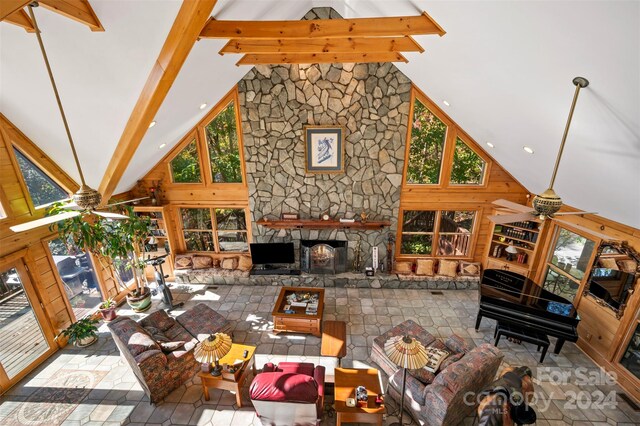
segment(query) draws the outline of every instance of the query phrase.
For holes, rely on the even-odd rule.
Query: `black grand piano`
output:
[[[516,326],[525,330],[529,330],[533,333],[540,333],[558,338],[553,353],[558,354],[566,340],[574,342],[578,341],[577,327],[580,319],[573,304],[563,297],[554,294],[544,289],[533,281],[519,274],[504,270],[488,269],[483,272],[480,288],[480,305],[475,327],[477,331],[482,318],[485,317]]]

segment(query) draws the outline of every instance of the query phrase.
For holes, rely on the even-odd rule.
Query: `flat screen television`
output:
[[[252,264],[257,265],[292,264],[295,262],[294,245],[291,241],[288,243],[250,243],[250,251],[252,259]]]

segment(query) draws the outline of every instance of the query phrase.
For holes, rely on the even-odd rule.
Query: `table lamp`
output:
[[[505,251],[507,254],[507,260],[511,261],[514,257],[514,255],[518,254],[518,250],[511,244],[505,249]]]
[[[387,356],[393,363],[403,368],[403,376],[400,411],[398,423],[394,423],[390,426],[403,426],[402,422],[404,406],[404,398],[406,383],[406,379],[407,369],[418,369],[424,367],[428,361],[426,350],[423,345],[414,338],[410,336],[394,336],[387,340],[384,346],[384,349]]]
[[[203,370],[208,372],[212,363],[216,364],[214,368],[211,372],[211,375],[216,377],[221,375],[221,368],[219,364],[219,359],[225,356],[230,350],[232,343],[231,337],[223,333],[216,333],[211,335],[197,346],[194,352],[194,355],[197,361],[201,362]]]

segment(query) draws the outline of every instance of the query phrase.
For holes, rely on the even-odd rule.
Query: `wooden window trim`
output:
[[[476,207],[472,208],[468,208],[459,205],[453,206],[446,205],[442,206],[434,206],[431,205],[423,207],[412,207],[400,206],[399,213],[398,227],[396,237],[395,258],[401,260],[423,259],[428,258],[436,259],[457,260],[469,261],[473,260],[480,226],[480,219],[482,216],[482,209]],[[475,213],[471,231],[471,238],[469,242],[469,253],[465,256],[447,256],[437,255],[438,248],[438,238],[440,234],[440,224],[442,215],[441,211],[472,211]],[[405,254],[401,253],[402,237],[402,227],[405,211],[436,211],[436,216],[434,222],[434,232],[415,233],[423,235],[433,235],[432,253],[423,255],[417,254]]]
[[[184,188],[190,186],[197,187],[204,184],[203,176],[201,143],[199,141],[199,136],[197,131],[191,131],[176,145],[171,152],[169,157],[165,160],[169,175],[171,180],[169,185],[177,185]],[[195,142],[196,149],[200,168],[200,182],[175,182],[174,179],[171,163],[190,143]]]
[[[222,205],[176,205],[174,208],[174,214],[178,221],[179,227],[179,241],[181,253],[225,255],[249,255],[249,250],[242,252],[221,251],[220,248],[218,238],[217,219],[215,212],[216,209],[230,209],[243,210],[245,215],[245,222],[247,226],[247,230],[238,230],[235,232],[245,232],[247,235],[247,244],[251,243],[252,239],[249,207],[245,205],[241,206],[234,206],[226,203]],[[211,215],[212,229],[185,229],[181,213],[180,212],[181,209],[209,209]],[[212,234],[215,251],[188,251],[184,234],[185,231],[202,232],[208,232]],[[234,232],[234,230],[222,230],[222,232]]]
[[[456,135],[452,142],[450,157],[446,160],[450,166],[447,176],[447,189],[460,189],[467,190],[471,188],[487,188],[489,181],[490,172],[492,162],[484,152],[476,146],[475,142],[471,143],[467,136],[457,128],[455,130]],[[485,162],[485,166],[483,171],[482,182],[479,184],[457,184],[451,183],[451,172],[453,169],[454,156],[457,139],[460,139],[462,142]]]

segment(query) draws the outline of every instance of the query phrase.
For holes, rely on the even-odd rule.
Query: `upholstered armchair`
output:
[[[250,398],[263,425],[276,426],[288,426],[292,425],[317,426],[321,420],[324,403],[324,388],[325,366],[315,366],[311,363],[282,362],[276,366],[271,363],[267,363],[260,374],[255,375],[250,387]]]

